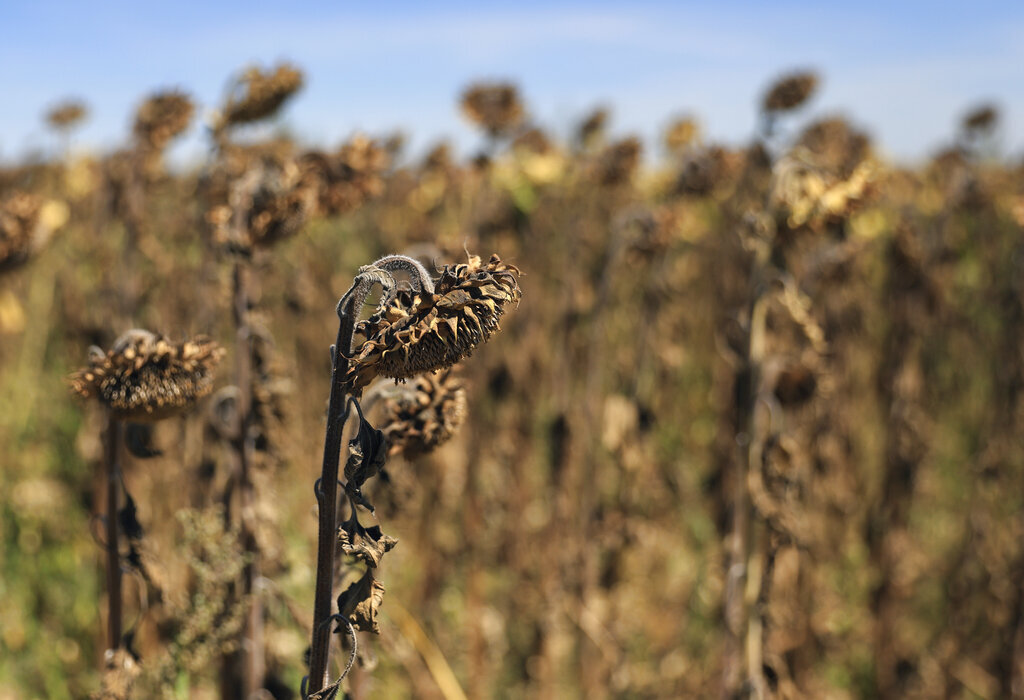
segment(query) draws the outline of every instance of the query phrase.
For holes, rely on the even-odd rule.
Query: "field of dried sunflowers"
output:
[[[949,148],[915,171],[884,161],[858,126],[800,108],[818,83],[814,74],[786,75],[762,95],[759,132],[741,147],[706,143],[694,119],[678,119],[646,160],[637,139],[612,140],[605,111],[582,118],[570,144],[558,142],[535,124],[513,85],[478,84],[462,95],[461,112],[483,132],[485,150],[465,163],[441,145],[420,161],[403,154],[401,138],[359,136],[325,151],[280,138],[254,142],[246,125],[269,119],[304,83],[299,69],[283,65],[241,73],[210,126],[209,159],[196,171],[168,172],[163,152],[195,120],[196,106],[183,92],[158,93],[141,102],[124,149],[101,157],[72,156],[0,167],[0,542],[0,698],[321,698],[652,697],[1024,697],[1024,169],[992,152],[998,112],[978,107],[950,132]],[[88,108],[70,101],[46,115],[65,145]]]

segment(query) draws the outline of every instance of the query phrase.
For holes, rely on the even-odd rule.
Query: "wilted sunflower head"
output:
[[[668,127],[664,135],[664,143],[667,150],[673,154],[678,154],[683,152],[692,145],[699,143],[700,139],[700,126],[694,117],[684,117],[674,120]]]
[[[230,251],[248,254],[255,248],[269,248],[278,242],[294,235],[305,225],[315,208],[317,192],[316,184],[295,160],[268,155],[250,163],[242,174],[216,193],[222,200],[207,212],[206,218],[211,227],[214,241]]]
[[[577,128],[576,137],[577,141],[581,147],[586,148],[593,147],[603,140],[605,130],[610,117],[608,109],[602,107],[596,109],[592,112],[580,122]]]
[[[88,110],[84,102],[72,99],[57,104],[46,113],[45,120],[50,127],[59,131],[67,130],[72,128],[82,121],[87,115]]]
[[[421,375],[408,385],[396,388],[385,395],[384,405],[383,432],[391,455],[400,453],[408,460],[430,452],[449,440],[463,423],[466,415],[466,393],[461,381],[453,376],[450,369],[441,372]]]
[[[357,394],[378,375],[401,380],[411,378],[419,374],[447,368],[464,358],[500,328],[498,324],[506,304],[519,300],[521,293],[517,280],[519,268],[503,263],[496,254],[485,265],[478,256],[470,256],[467,264],[445,265],[437,281],[431,281],[420,266],[421,274],[413,273],[404,265],[415,262],[403,256],[390,256],[362,269],[351,294],[356,294],[357,311],[372,283],[380,283],[385,289],[375,314],[356,325],[356,331],[366,338],[352,355],[347,377],[350,392]],[[395,280],[390,271],[400,269],[411,272],[412,284]]]
[[[509,83],[478,83],[470,86],[463,94],[460,105],[463,113],[468,120],[480,126],[493,136],[498,136],[511,131],[520,125],[524,116],[524,108],[515,86]]]
[[[992,131],[999,121],[999,110],[995,105],[989,104],[984,104],[974,108],[967,113],[962,120],[961,127],[963,131],[974,134]]]
[[[88,366],[70,376],[71,391],[84,398],[95,397],[119,418],[137,421],[154,421],[174,415],[187,409],[211,390],[215,369],[224,353],[217,343],[203,336],[180,343],[172,343],[163,336],[139,329],[133,329],[122,335],[106,353],[95,347],[90,349]]]
[[[301,159],[302,167],[316,187],[319,210],[325,214],[336,215],[357,208],[366,201],[380,195],[384,189],[384,174],[391,164],[391,154],[382,144],[363,135],[356,135],[332,154],[314,151],[304,154]]]
[[[613,186],[627,183],[631,180],[639,165],[642,152],[642,146],[638,138],[629,137],[608,146],[599,156],[594,168],[595,178],[602,185]]]
[[[255,66],[246,70],[234,84],[227,102],[222,111],[218,128],[254,122],[273,115],[284,103],[303,86],[303,75],[300,69],[283,62],[273,70],[265,72]]]
[[[797,145],[805,147],[822,167],[834,174],[843,177],[849,176],[857,166],[871,154],[870,138],[864,133],[854,128],[843,117],[829,117],[817,121],[806,127],[799,137]]]
[[[16,191],[0,204],[0,272],[15,268],[27,262],[31,256],[43,247],[55,231],[66,223],[70,211],[65,203],[55,200],[47,200],[29,193]]]
[[[799,146],[778,161],[773,168],[770,200],[778,218],[791,229],[806,227],[816,230],[828,223],[846,218],[872,194],[873,186],[878,174],[877,164],[870,158],[863,160],[845,177],[836,174],[818,165],[815,155],[804,147]]]
[[[153,150],[162,150],[178,135],[188,127],[194,112],[194,105],[186,94],[176,91],[170,91],[153,95],[144,101],[137,110],[134,126],[135,137],[142,143]]]
[[[792,110],[803,104],[813,93],[818,84],[818,76],[812,72],[797,72],[782,77],[772,84],[762,101],[762,109],[766,112],[780,112]]]

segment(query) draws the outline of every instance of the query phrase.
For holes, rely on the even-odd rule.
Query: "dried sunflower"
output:
[[[701,136],[699,123],[692,117],[684,117],[671,122],[664,135],[664,146],[671,154],[679,154],[684,152],[691,146],[699,144]]]
[[[214,241],[232,251],[248,253],[255,247],[266,248],[297,233],[308,220],[315,207],[317,193],[314,180],[292,160],[269,156],[249,165],[247,170],[227,187],[216,193],[219,197],[227,199],[209,209],[206,218],[211,227]]]
[[[818,76],[811,72],[799,72],[784,76],[773,83],[762,102],[762,109],[766,112],[780,112],[792,110],[803,104],[813,93],[818,84]]]
[[[439,373],[420,375],[409,387],[404,387],[385,395],[383,429],[390,455],[401,453],[408,460],[430,452],[450,439],[462,424],[466,415],[466,393],[461,381],[448,370]]]
[[[430,280],[422,266],[402,256],[390,256],[363,268],[352,293],[356,294],[356,310],[365,298],[370,282],[378,282],[386,287],[376,313],[355,327],[366,339],[352,357],[346,380],[352,393],[358,394],[377,376],[402,379],[449,367],[464,358],[499,329],[498,323],[506,303],[519,300],[521,293],[517,280],[519,268],[503,263],[496,254],[484,265],[478,256],[470,256],[467,264],[446,265],[436,283]],[[397,283],[389,272],[394,269],[404,269],[412,273],[413,285]],[[408,269],[411,263],[419,267],[418,272]]]
[[[461,100],[461,108],[467,119],[485,129],[493,138],[510,132],[520,125],[524,116],[524,108],[515,86],[508,83],[479,83],[470,86],[463,94]]]
[[[969,133],[978,133],[991,131],[997,124],[999,120],[999,112],[998,108],[990,104],[985,104],[975,108],[965,115],[961,123],[962,130]]]
[[[172,343],[163,336],[135,328],[122,335],[106,353],[94,346],[89,353],[89,365],[70,376],[72,392],[84,398],[96,397],[119,418],[138,421],[152,421],[168,417],[188,408],[211,391],[215,369],[224,353],[217,343],[203,336],[180,343]]]
[[[639,166],[642,150],[640,140],[634,137],[630,137],[610,145],[599,155],[594,166],[594,177],[601,185],[612,186],[628,183],[632,178]]]
[[[278,66],[271,72],[263,72],[259,67],[252,67],[245,71],[235,84],[220,119],[217,130],[230,126],[258,121],[274,114],[286,100],[298,91],[303,86],[303,73],[298,69],[286,63]]]
[[[69,217],[69,210],[65,203],[54,200],[47,201],[33,194],[17,191],[0,204],[0,272],[18,267],[28,261],[31,256],[44,246],[56,229],[64,225]]]
[[[842,177],[848,177],[858,165],[871,155],[871,144],[867,135],[857,130],[841,117],[829,117],[815,122],[804,129],[796,145],[805,147],[813,156],[818,164],[833,174]]]
[[[137,110],[134,126],[134,132],[137,139],[151,149],[162,150],[178,135],[188,127],[194,112],[194,105],[188,96],[178,91],[170,91],[153,95],[144,101]]]
[[[387,149],[374,140],[358,134],[332,154],[310,152],[301,157],[302,165],[310,180],[317,184],[319,209],[326,214],[337,215],[356,208],[366,201],[381,194],[384,189],[383,175],[390,165],[391,157]]]
[[[846,218],[869,197],[878,174],[878,165],[870,158],[860,162],[847,177],[840,177],[817,166],[814,156],[805,147],[798,147],[777,162],[773,170],[771,197],[772,204],[780,218],[793,230],[807,225],[812,229],[818,229],[824,224]]]
[[[576,135],[576,140],[582,148],[587,149],[598,145],[603,139],[604,135],[610,115],[608,110],[604,108],[597,108],[590,114],[577,126]]]
[[[87,115],[88,111],[86,105],[82,102],[78,100],[69,100],[56,105],[46,113],[45,119],[49,126],[59,131],[67,130],[73,127],[83,120]]]

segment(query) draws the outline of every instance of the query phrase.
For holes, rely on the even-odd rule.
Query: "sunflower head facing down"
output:
[[[95,397],[120,419],[136,421],[155,421],[184,411],[211,391],[215,369],[225,352],[216,342],[202,336],[176,344],[162,336],[135,328],[117,339],[111,349],[105,352],[95,347],[91,348],[89,365],[70,376],[71,391],[84,398]]]
[[[423,266],[404,256],[390,256],[362,269],[350,295],[355,294],[360,306],[370,283],[379,283],[384,289],[378,309],[370,317],[356,325],[355,330],[366,339],[352,354],[346,379],[350,391],[357,396],[377,375],[402,380],[449,367],[466,357],[499,329],[499,321],[508,303],[519,301],[521,294],[517,279],[520,271],[514,266],[503,263],[496,254],[486,264],[477,256],[469,256],[468,263],[445,266],[437,280],[431,280]],[[400,270],[409,273],[410,281],[397,281],[391,273]]]
[[[460,380],[452,374],[452,370],[445,370],[437,373],[421,375],[404,387],[394,387],[386,396],[383,410],[385,416],[383,432],[387,442],[389,454],[402,454],[407,459],[412,459],[430,452],[450,439],[465,420],[467,405],[466,392]]]

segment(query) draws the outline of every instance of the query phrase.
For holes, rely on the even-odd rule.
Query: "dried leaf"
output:
[[[376,568],[384,554],[389,551],[398,543],[397,539],[383,533],[379,526],[364,528],[353,518],[340,525],[338,532],[338,540],[341,550],[344,554],[362,559],[367,565]]]
[[[348,619],[357,630],[368,631],[379,634],[379,625],[377,621],[377,616],[379,609],[383,602],[385,587],[373,577],[372,569],[368,569],[360,579],[349,586],[338,598],[338,607],[340,614]]]

